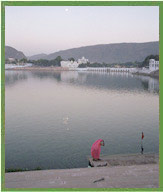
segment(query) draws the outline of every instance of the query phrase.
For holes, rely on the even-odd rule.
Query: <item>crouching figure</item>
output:
[[[101,159],[100,158],[101,146],[104,146],[104,140],[100,139],[98,139],[98,140],[94,142],[91,148],[91,155],[93,159],[94,160],[96,161]]]

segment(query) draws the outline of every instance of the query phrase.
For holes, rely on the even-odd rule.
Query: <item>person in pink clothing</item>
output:
[[[100,139],[98,139],[98,140],[94,142],[91,148],[91,155],[94,161],[95,160],[100,160],[100,158],[101,146],[104,146],[104,140]]]

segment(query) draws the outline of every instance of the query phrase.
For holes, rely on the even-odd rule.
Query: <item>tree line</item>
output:
[[[60,63],[63,59],[62,60],[61,56],[56,57],[55,59],[51,60],[44,59],[34,60],[29,60],[28,62],[33,64],[37,66],[45,66],[43,67],[53,66],[58,67],[56,66],[61,66],[61,63]]]
[[[159,55],[149,55],[143,60],[145,61],[140,62],[136,61],[134,62],[116,63],[109,64],[107,63],[96,63],[98,62],[91,63],[81,64],[78,66],[79,68],[96,67],[123,67],[132,68],[136,67],[139,68],[144,67],[148,67],[149,65],[149,60],[151,59],[155,59],[157,62],[159,59]],[[10,59],[6,59],[5,62],[9,64],[9,63],[13,64],[22,63],[32,63],[33,65],[47,67],[52,66],[56,67],[60,67],[61,65],[61,61],[63,61],[62,57],[60,56],[59,56],[52,60],[43,59],[35,60],[28,60],[25,58],[19,59],[21,60],[16,59],[13,61],[8,60]],[[67,60],[71,61],[75,61],[76,60],[72,57]]]
[[[81,64],[80,63],[79,68],[94,67],[124,67],[129,68],[133,68],[137,67],[135,68],[149,67],[149,60],[151,59],[155,59],[157,62],[159,59],[159,55],[151,55],[147,56],[144,60],[145,61],[139,62],[138,61],[132,62],[118,63],[114,63],[110,64],[104,63],[100,64],[102,63],[96,63],[98,62],[92,63]]]
[[[21,58],[23,59],[16,59],[12,60],[8,59],[5,59],[5,63],[8,64],[12,64],[23,63],[27,63],[29,61],[25,58]]]
[[[133,62],[119,63],[111,63],[113,64],[101,63],[103,64],[99,63],[95,62],[96,63],[91,63],[81,64],[80,63],[79,68],[94,67],[96,68],[97,67],[102,67],[100,68],[107,67],[125,67],[129,68],[134,67],[139,67],[137,66],[141,64],[138,62]]]

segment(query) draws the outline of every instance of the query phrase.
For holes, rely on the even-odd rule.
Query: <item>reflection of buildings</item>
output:
[[[148,90],[151,92],[159,92],[159,81],[156,79],[150,78],[148,82]]]
[[[159,80],[151,77],[145,76],[140,76],[142,77],[138,77],[141,81],[144,88],[145,89],[149,91],[150,92],[155,92],[159,93]]]
[[[135,69],[137,68],[120,68],[116,67],[118,68],[108,67],[87,67],[87,70],[90,71],[105,72],[129,72],[127,73],[131,72],[130,73],[138,71]]]
[[[53,72],[39,71],[32,71],[32,76],[37,78],[44,79],[48,79],[46,78],[52,79],[56,79],[57,81],[61,81],[60,72],[55,71],[57,72]]]
[[[143,89],[152,93],[155,92],[155,93],[159,93],[159,80],[148,76],[136,76],[130,73],[116,72],[109,72],[111,73],[103,72],[95,72],[89,71],[85,72],[71,71],[63,71],[60,73],[61,77],[61,81],[68,83],[79,85],[84,85],[88,87],[97,87],[101,89],[102,88],[124,90],[134,90],[139,89],[143,87]],[[139,83],[136,83],[135,79],[139,79]]]
[[[78,79],[78,72],[72,71],[62,71],[61,74],[61,81],[66,82],[70,82],[74,81]]]
[[[79,58],[78,61],[72,61],[74,60],[68,61],[61,61],[61,67],[65,68],[74,69],[79,68],[77,67],[81,64],[86,64],[88,61],[88,59],[85,59],[83,56],[80,60]]]
[[[152,71],[159,70],[159,61],[157,61],[154,59],[150,59],[149,62],[149,70]]]
[[[28,74],[27,76],[26,72],[18,71],[19,72],[15,71],[5,71],[5,85],[8,86],[9,85],[13,85],[19,82],[23,82],[23,80],[27,80],[28,78]]]
[[[61,74],[61,81],[69,83],[82,83],[82,84],[86,81],[87,77],[87,73],[82,73],[75,71],[63,71],[59,74]]]
[[[142,90],[153,93],[159,93],[159,80],[148,76],[140,76],[134,75],[130,73],[116,72],[109,72],[111,73],[103,72],[95,72],[89,71],[86,72],[74,71],[42,72],[37,72],[17,71],[5,71],[5,80],[6,85],[12,85],[19,82],[23,82],[23,80],[27,80],[29,78],[52,79],[71,85],[89,87],[87,88],[103,89],[121,91],[131,91]]]
[[[134,77],[133,76],[133,74],[132,73],[128,73],[117,71],[116,72],[112,71],[107,71],[103,70],[99,71],[98,70],[94,71],[89,70],[91,71],[87,71],[87,73],[96,74],[104,75],[117,76]]]

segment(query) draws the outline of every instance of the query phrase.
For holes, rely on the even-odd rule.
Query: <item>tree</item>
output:
[[[21,63],[27,63],[27,59],[25,58],[23,58],[19,60]]]
[[[11,63],[9,61],[9,59],[5,59],[5,63],[7,64]]]
[[[62,60],[61,56],[57,56],[59,57],[56,57],[55,61],[57,66],[61,66],[61,63],[60,63],[63,59]]]
[[[86,68],[87,66],[87,64],[79,64],[78,68]]]
[[[155,59],[157,62],[159,59],[159,55],[150,55],[146,57],[142,63],[141,67],[145,67],[149,66],[149,60],[151,59]]]
[[[67,60],[72,61],[74,62],[76,60],[72,57]]]
[[[57,57],[56,58],[52,60],[40,59],[36,61],[32,60],[34,61],[29,61],[32,63],[39,66],[45,66],[43,67],[54,66],[61,66],[60,62],[62,61],[62,58],[59,56]]]

